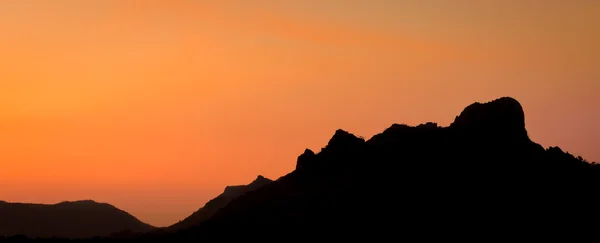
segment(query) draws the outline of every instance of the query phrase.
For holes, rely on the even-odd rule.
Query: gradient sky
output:
[[[368,138],[395,123],[417,124],[431,120],[446,126],[466,106],[476,101],[487,101],[503,96],[513,96],[523,103],[530,137],[545,146],[557,146],[592,161],[600,161],[600,1],[589,0],[417,1],[370,0],[210,1],[57,0],[5,0],[0,2],[0,200],[20,202],[54,203],[66,200],[90,199],[115,205],[156,226],[170,225],[190,214],[229,185],[249,183],[259,174],[275,179],[293,170],[298,156],[307,147],[319,152],[338,127]]]

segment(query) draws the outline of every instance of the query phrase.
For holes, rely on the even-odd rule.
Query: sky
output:
[[[167,226],[184,218],[222,192],[227,185],[247,184],[261,174],[274,180],[292,171],[299,155],[307,148],[319,151],[338,128],[369,138],[395,123],[414,125],[431,121],[447,126],[469,104],[509,96],[519,99],[526,111],[526,126],[532,139],[545,147],[556,146],[592,161],[600,161],[600,44],[600,1],[586,0],[560,1],[511,0],[505,1],[279,0],[200,1],[68,0],[8,0],[0,2],[0,171],[0,201],[50,203],[89,199],[112,204],[155,226]]]

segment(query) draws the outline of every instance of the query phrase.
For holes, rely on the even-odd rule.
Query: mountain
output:
[[[111,205],[103,203],[99,203],[89,200],[84,201],[64,202],[52,205],[38,204],[12,203],[0,202],[0,236],[6,236],[23,235],[33,238],[37,237],[82,238],[89,238],[97,236],[106,236],[116,232],[128,230],[136,232],[144,232],[152,229],[153,227],[140,221],[133,216]]]
[[[518,239],[552,237],[570,231],[569,238],[596,232],[600,211],[596,209],[600,199],[596,194],[600,185],[600,166],[568,153],[557,147],[544,148],[530,139],[525,126],[525,113],[520,103],[513,98],[505,97],[485,103],[475,103],[466,107],[447,128],[432,122],[415,126],[396,124],[367,140],[341,129],[337,130],[326,146],[318,154],[307,148],[298,158],[295,170],[273,182],[238,196],[209,218],[190,228],[164,234],[147,234],[127,239],[127,242],[206,242],[236,240],[276,240],[281,242],[305,240],[359,241],[461,239],[475,239],[481,240],[514,236]],[[230,196],[235,189],[223,194]]]
[[[260,188],[273,182],[273,181],[260,175],[253,181],[247,185],[227,186],[222,194],[211,200],[207,203],[201,208],[197,211],[183,220],[171,226],[166,229],[168,231],[173,231],[190,228],[193,226],[197,225],[213,216],[217,212],[228,204],[232,200],[248,192],[256,190]]]
[[[265,239],[277,235],[278,239],[296,239],[303,237],[310,239],[354,239],[359,236],[367,239],[448,237],[452,236],[503,235],[521,230],[532,232],[537,226],[549,231],[560,226],[563,230],[581,224],[596,225],[600,214],[595,208],[600,202],[596,192],[600,185],[600,167],[555,147],[545,148],[531,140],[525,127],[525,115],[521,104],[513,98],[504,97],[485,103],[475,103],[465,108],[449,127],[441,127],[432,122],[416,126],[395,124],[366,141],[344,130],[337,130],[326,146],[318,154],[308,149],[299,157],[294,171],[270,184],[234,199],[210,219],[191,229],[171,236],[170,240],[194,240],[248,238]]]

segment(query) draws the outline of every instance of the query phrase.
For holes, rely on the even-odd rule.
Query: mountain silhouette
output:
[[[256,190],[260,188],[273,182],[273,181],[260,175],[256,179],[249,184],[245,185],[227,186],[222,194],[213,199],[206,203],[204,207],[201,208],[197,211],[183,220],[171,226],[167,227],[166,231],[173,231],[190,228],[197,225],[213,216],[217,212],[228,204],[232,200],[248,192]]]
[[[395,124],[367,140],[341,129],[336,130],[329,142],[317,154],[308,148],[298,157],[295,170],[288,174],[255,190],[240,193],[240,187],[231,187],[223,192],[225,196],[238,195],[210,217],[203,218],[196,226],[164,234],[146,234],[128,239],[134,242],[203,242],[237,240],[276,240],[280,241],[307,240],[378,240],[474,238],[484,239],[523,233],[538,233],[545,236],[575,228],[582,232],[594,232],[600,213],[596,208],[600,201],[596,193],[600,184],[600,166],[566,152],[557,147],[545,148],[531,140],[527,134],[525,113],[520,103],[513,98],[504,97],[485,103],[475,103],[466,107],[448,127],[442,127],[432,122],[415,126]]]
[[[128,230],[135,232],[145,232],[152,229],[153,227],[140,221],[133,216],[111,205],[103,203],[99,203],[89,200],[84,201],[64,202],[52,205],[38,204],[14,203],[8,203],[4,202],[0,203],[0,236],[10,236],[21,235],[33,238],[40,237],[47,238],[51,237],[68,238],[89,238],[99,236],[106,236],[116,232]]]
[[[381,237],[449,235],[481,233],[500,234],[522,227],[558,227],[585,219],[595,222],[600,213],[584,205],[597,205],[600,201],[594,194],[600,181],[599,166],[567,153],[556,147],[545,148],[529,139],[525,125],[525,115],[521,104],[513,98],[505,97],[485,103],[475,103],[465,108],[447,128],[431,122],[416,126],[395,124],[367,141],[341,129],[337,130],[326,146],[316,153],[307,148],[298,158],[296,169],[291,173],[260,189],[245,194],[233,200],[211,218],[191,229],[171,236],[178,240],[203,240],[217,236],[221,239],[238,237],[241,231],[245,237],[257,236],[262,240],[276,232],[280,235],[288,234],[294,238],[332,236],[347,239],[357,236]],[[238,234],[221,234],[226,230]]]

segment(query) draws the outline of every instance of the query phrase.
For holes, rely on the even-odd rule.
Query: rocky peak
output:
[[[227,197],[236,197],[248,191],[254,190],[272,182],[274,182],[273,181],[261,175],[258,175],[256,179],[249,184],[247,185],[240,185],[226,186],[226,187],[222,195],[223,195]]]
[[[315,162],[316,155],[312,150],[308,149],[306,149],[303,154],[300,155],[297,160],[296,170],[304,170],[311,167]]]
[[[255,186],[259,186],[273,182],[273,181],[261,175],[258,175],[256,179],[247,186],[251,186],[250,187],[257,185]]]
[[[325,147],[328,149],[334,149],[334,150],[338,148],[344,149],[348,149],[357,145],[365,143],[365,140],[356,136],[355,135],[341,129],[338,129],[328,143],[329,144]]]
[[[261,175],[256,176],[258,177],[253,181],[253,183],[255,182],[267,180],[270,180],[265,177]]]
[[[509,135],[513,135],[517,134],[522,135],[526,135],[525,124],[525,117],[523,109],[520,103],[513,98],[508,97],[504,97],[485,103],[475,103],[465,108],[452,124],[451,127],[464,129],[475,130],[479,132]]]

